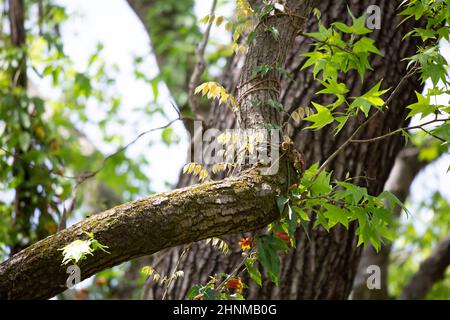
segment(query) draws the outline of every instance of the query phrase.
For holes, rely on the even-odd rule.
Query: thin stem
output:
[[[423,130],[423,131],[441,141],[445,142],[447,141],[433,134],[429,131],[424,128],[423,127],[423,126],[437,122],[443,122],[450,121],[450,117],[445,119],[435,119],[419,125],[400,128],[396,130],[386,134],[372,138],[366,139],[354,139],[349,142],[354,143],[369,143],[384,139],[391,136],[396,134],[402,131],[417,129]]]
[[[185,247],[182,252],[175,266],[168,283],[163,294],[162,300],[165,300],[166,297],[169,289],[171,285],[173,282],[174,278],[173,276],[175,272],[177,272],[179,266],[181,262],[181,261],[184,257],[189,251],[192,245],[192,243],[191,243],[186,246]]]
[[[208,24],[203,37],[203,41],[197,49],[196,54],[196,63],[188,85],[189,91],[189,102],[192,112],[203,120],[203,116],[201,115],[200,108],[198,101],[195,95],[195,89],[205,68],[204,54],[208,42],[213,21]],[[211,6],[210,16],[214,14],[217,3],[217,0],[213,0],[212,7]]]

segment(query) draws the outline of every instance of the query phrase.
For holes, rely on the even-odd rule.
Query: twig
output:
[[[202,114],[201,116],[200,107],[197,97],[195,95],[195,89],[205,68],[204,54],[208,42],[211,29],[213,23],[212,22],[207,25],[202,42],[196,51],[196,64],[190,79],[188,87],[189,91],[189,103],[192,111],[202,120],[204,120]],[[213,3],[211,8],[210,15],[213,15],[217,4],[217,0],[213,0]]]
[[[445,119],[435,119],[419,125],[407,127],[400,128],[396,130],[386,134],[372,138],[366,139],[354,139],[349,142],[354,143],[369,143],[384,139],[388,137],[396,134],[402,131],[417,129],[423,130],[424,131],[428,134],[443,142],[447,141],[433,134],[429,131],[422,127],[424,126],[432,123],[439,122],[443,122],[450,121],[450,117]]]
[[[184,257],[189,251],[192,245],[192,243],[186,245],[181,254],[178,260],[170,277],[167,285],[163,294],[162,300],[165,300],[166,297],[169,289],[174,279],[173,277],[174,273],[178,271],[179,263],[180,265],[181,261]]]
[[[244,264],[248,257],[250,257],[253,252],[253,247],[244,257],[244,258],[223,281],[219,284],[215,290],[216,292],[220,292],[221,288],[226,284],[228,280],[235,276],[235,275]]]

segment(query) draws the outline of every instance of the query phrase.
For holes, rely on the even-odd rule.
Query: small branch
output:
[[[244,255],[244,257],[241,261],[226,278],[219,284],[215,290],[216,292],[220,292],[220,291],[224,285],[228,282],[228,280],[234,277],[239,271],[244,264],[248,257],[250,257],[253,252],[253,249],[251,249],[248,253]]]
[[[174,280],[173,276],[178,270],[180,263],[184,257],[189,251],[192,245],[192,243],[186,245],[181,254],[171,274],[167,285],[163,294],[162,300],[165,300],[169,289],[171,285]]]
[[[0,150],[11,156],[16,160],[18,160],[26,164],[29,168],[33,169],[37,168],[41,169],[45,171],[49,174],[54,176],[58,176],[66,179],[77,180],[77,185],[80,185],[86,181],[86,180],[95,176],[105,167],[107,161],[126,150],[129,147],[135,143],[141,138],[146,135],[150,133],[170,127],[174,123],[178,121],[183,121],[188,120],[192,121],[201,119],[185,116],[176,118],[170,121],[166,124],[162,126],[150,129],[140,133],[137,137],[111,154],[110,154],[103,159],[101,166],[97,169],[93,171],[81,175],[75,176],[65,175],[61,173],[56,169],[50,169],[45,166],[41,165],[35,165],[22,158],[22,157],[0,146]]]
[[[195,95],[195,89],[199,82],[201,75],[205,69],[205,64],[204,55],[206,47],[208,42],[211,29],[213,23],[212,22],[207,25],[202,42],[196,51],[196,64],[190,79],[188,87],[189,91],[189,102],[192,112],[198,117],[203,120],[204,120],[200,110],[200,106],[197,98]],[[210,15],[214,14],[217,3],[217,0],[213,0],[213,3],[211,8]]]
[[[350,140],[350,143],[369,143],[384,139],[401,132],[402,131],[417,129],[423,130],[424,131],[428,134],[443,142],[447,141],[435,135],[429,131],[424,128],[423,127],[423,126],[437,122],[443,122],[450,121],[450,117],[445,119],[435,119],[419,125],[407,127],[400,128],[396,130],[386,134],[372,138],[364,139],[354,139]]]

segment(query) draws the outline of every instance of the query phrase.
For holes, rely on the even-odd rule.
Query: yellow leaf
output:
[[[227,94],[221,94],[219,104],[224,104],[228,101],[229,95]]]
[[[190,163],[188,168],[187,171],[188,174],[192,173],[195,167],[195,163]]]
[[[223,157],[225,152],[225,151],[226,150],[223,149],[219,150],[217,154],[219,157]]]
[[[230,103],[233,107],[235,103],[235,101],[234,96],[230,95],[229,100],[230,98]]]
[[[221,134],[217,137],[217,141],[222,144],[223,144],[223,145],[228,143],[231,137],[231,133],[230,132],[226,132]]]
[[[216,22],[216,26],[219,27],[222,23],[224,18],[223,16],[219,16],[218,18],[217,16]]]
[[[232,38],[232,41],[236,43],[240,36],[239,32],[235,31]]]
[[[299,123],[301,119],[300,120],[300,116],[297,111],[294,111],[291,115],[292,118],[295,122],[296,123],[298,124]]]
[[[302,107],[298,108],[297,111],[298,115],[299,113],[300,121],[303,120],[304,116],[305,118],[305,109]]]
[[[208,24],[212,24],[213,23],[215,19],[215,15],[213,14],[211,15],[210,16],[208,22]]]
[[[247,145],[247,149],[251,155],[252,154],[254,153],[254,145],[250,143],[248,143]]]
[[[261,131],[259,130],[255,133],[254,138],[255,136],[255,141],[258,143],[262,143],[264,140],[264,133]]]
[[[208,83],[204,83],[196,87],[195,91],[193,92],[196,94],[197,94],[204,89],[207,84]]]
[[[195,166],[193,173],[195,175],[199,174],[202,169],[201,165],[199,164]]]
[[[209,15],[207,15],[205,16],[199,20],[199,23],[207,23],[209,19]]]
[[[202,94],[203,96],[209,91],[209,87],[210,83],[208,82],[206,83],[205,84],[205,85],[202,90]]]
[[[225,25],[225,27],[226,31],[231,32],[233,27],[233,24],[231,22],[227,22]]]
[[[202,181],[207,178],[209,174],[208,173],[206,169],[202,169],[200,172],[199,176],[199,180]]]

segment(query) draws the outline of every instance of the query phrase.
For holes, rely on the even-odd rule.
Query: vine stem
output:
[[[192,245],[192,243],[186,245],[181,254],[174,268],[171,276],[163,294],[162,299],[163,300],[165,300],[169,289],[174,280],[174,278],[173,276],[177,271],[182,259],[184,258],[184,257],[189,251]]]
[[[245,254],[244,258],[222,282],[219,285],[215,290],[216,292],[220,292],[220,291],[222,288],[228,281],[229,280],[237,274],[240,269],[245,263],[245,262],[249,256],[250,257],[253,252],[253,248],[246,254]]]
[[[204,34],[203,39],[200,45],[196,51],[196,64],[193,71],[188,85],[189,93],[189,103],[193,113],[203,120],[203,116],[201,115],[200,108],[198,101],[195,95],[195,89],[205,68],[204,54],[208,43],[211,29],[214,21],[211,21],[211,23],[208,23]],[[213,0],[212,6],[210,12],[210,17],[214,14],[217,3],[217,0]]]

